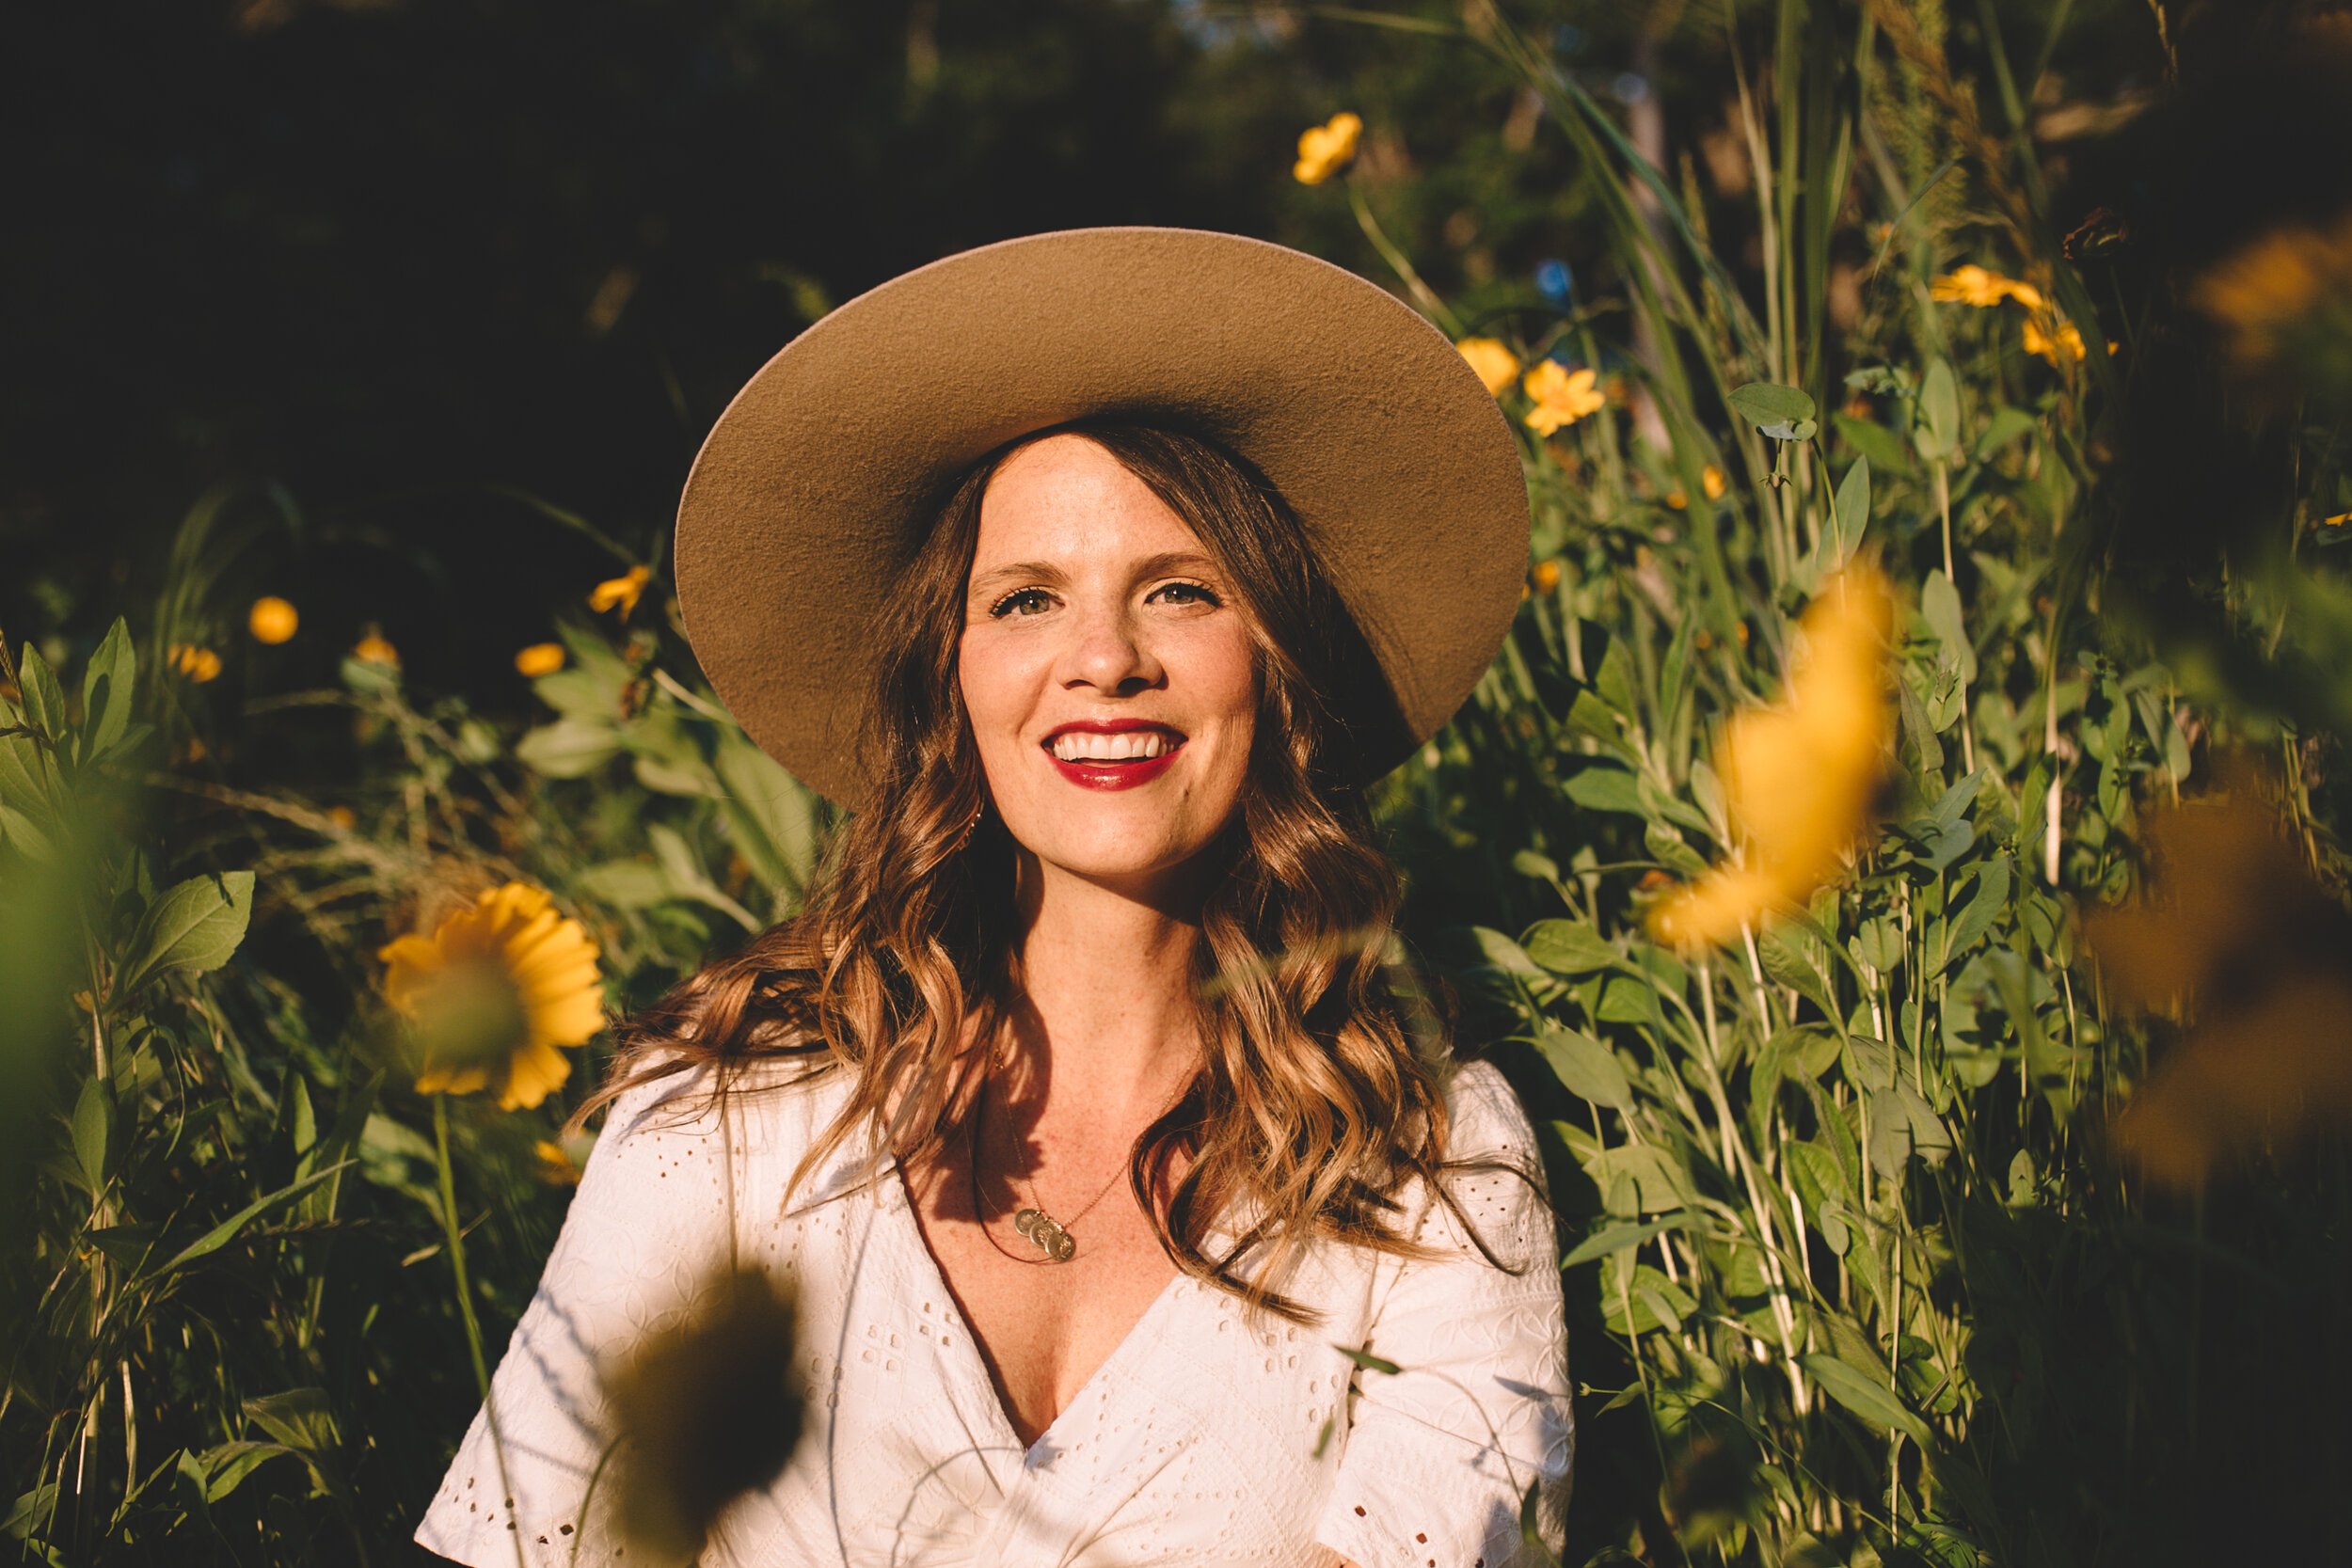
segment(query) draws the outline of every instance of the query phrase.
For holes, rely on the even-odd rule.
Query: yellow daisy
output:
[[[443,918],[430,937],[406,934],[382,948],[377,956],[388,967],[382,989],[393,1007],[419,1026],[425,1057],[416,1088],[422,1093],[468,1094],[496,1088],[501,1110],[534,1107],[567,1078],[571,1066],[558,1048],[581,1045],[604,1025],[597,948],[578,921],[560,917],[546,891],[513,881],[480,896]]]
[[[515,656],[514,664],[518,673],[528,677],[535,678],[551,673],[563,668],[565,661],[565,652],[562,644],[554,642],[542,642],[520,649]]]
[[[222,671],[222,661],[216,653],[207,648],[191,644],[175,644],[169,651],[168,658],[172,668],[193,683],[201,684],[216,678]]]
[[[1604,406],[1607,399],[1596,387],[1597,374],[1590,367],[1570,372],[1555,361],[1546,358],[1526,375],[1521,386],[1536,405],[1525,418],[1526,425],[1546,437]]]
[[[1461,340],[1456,346],[1491,395],[1500,396],[1519,374],[1520,362],[1508,347],[1495,338],[1469,337]]]

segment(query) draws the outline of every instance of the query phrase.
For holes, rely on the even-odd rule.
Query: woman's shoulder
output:
[[[1507,1164],[1532,1172],[1541,1170],[1532,1124],[1518,1098],[1500,1069],[1488,1061],[1475,1059],[1454,1064],[1440,1082],[1448,1120],[1447,1160],[1451,1163],[1470,1161]]]
[[[743,1152],[771,1156],[788,1152],[794,1160],[833,1122],[850,1095],[849,1074],[819,1057],[767,1057],[720,1065],[674,1056],[646,1058],[628,1069],[632,1080],[612,1101],[597,1144],[616,1148],[650,1138],[691,1145],[731,1141]]]

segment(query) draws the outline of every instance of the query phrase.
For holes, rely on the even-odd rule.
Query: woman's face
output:
[[[1092,441],[1063,434],[1023,447],[995,472],[983,498],[960,653],[960,682],[993,803],[1014,839],[1050,867],[1140,892],[1210,846],[1235,813],[1252,744],[1257,691],[1252,635],[1237,595],[1193,532],[1149,487]]]

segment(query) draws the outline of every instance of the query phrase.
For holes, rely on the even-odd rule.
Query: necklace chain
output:
[[[1027,1263],[1057,1263],[1069,1261],[1076,1253],[1076,1243],[1068,1227],[1081,1220],[1098,1205],[1117,1182],[1120,1172],[1117,1168],[1099,1191],[1066,1222],[1056,1220],[1040,1202],[1033,1179],[1027,1182],[1030,1204],[1017,1212],[1014,1221],[1015,1230],[1045,1255],[1035,1259],[1021,1258],[999,1243],[981,1211],[979,1169],[980,1132],[986,1106],[987,1077],[983,1073],[975,1099],[968,1152],[968,1172],[975,1217],[993,1246],[1004,1256]]]

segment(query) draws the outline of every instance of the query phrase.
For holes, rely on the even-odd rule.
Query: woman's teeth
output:
[[[1173,750],[1181,738],[1166,732],[1144,730],[1111,733],[1066,732],[1055,737],[1050,745],[1054,755],[1063,762],[1139,760],[1158,757]]]

